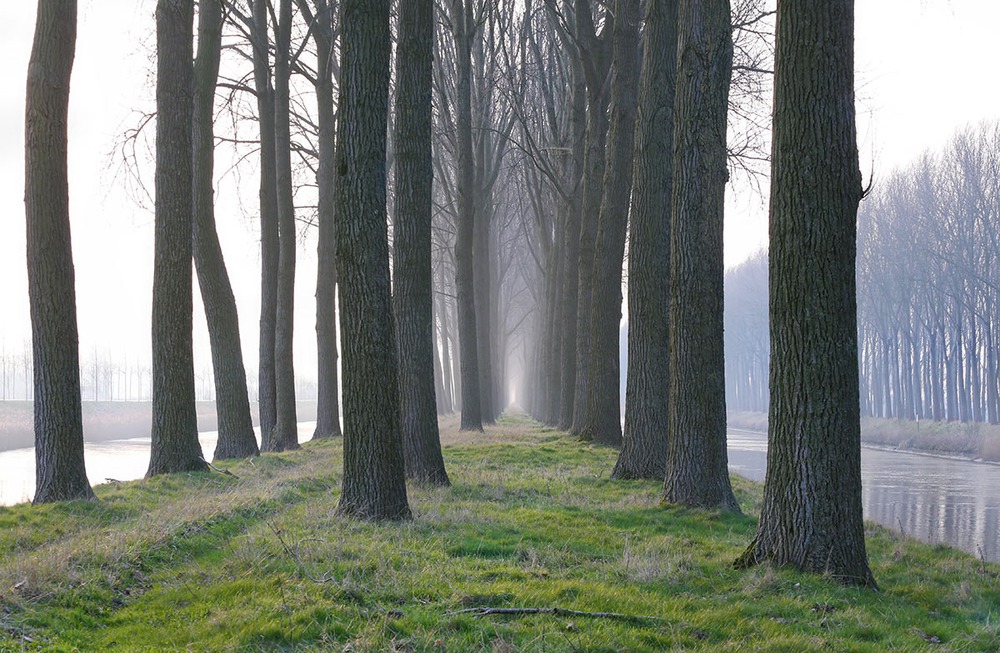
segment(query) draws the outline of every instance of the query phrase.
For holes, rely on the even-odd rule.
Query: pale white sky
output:
[[[152,107],[151,85],[146,80],[152,44],[154,0],[82,0],[71,104],[71,204],[82,358],[85,362],[96,351],[127,350],[130,357],[148,358],[152,247],[152,212],[137,204],[115,179],[117,160],[109,156],[116,138],[130,122],[132,110]],[[873,167],[876,183],[895,167],[906,163],[928,148],[940,148],[956,130],[972,122],[1000,118],[1000,91],[995,84],[995,30],[1000,21],[1000,3],[989,0],[857,0],[856,50],[860,151],[866,180]],[[35,1],[6,2],[0,28],[0,57],[9,73],[7,84],[0,86],[0,346],[19,352],[29,332],[24,246],[23,167],[24,76],[33,32]],[[256,338],[259,307],[258,249],[254,223],[240,207],[232,179],[225,179],[217,187],[219,227],[239,306],[245,355],[250,366],[256,365]],[[300,245],[296,321],[296,371],[305,378],[314,377],[315,354],[313,312],[315,268],[314,242],[307,237]],[[729,201],[725,241],[727,265],[736,263],[766,244],[766,208],[760,198],[742,197]],[[200,307],[195,318],[199,368],[210,365]],[[242,203],[252,208],[256,195],[256,181],[247,179]]]

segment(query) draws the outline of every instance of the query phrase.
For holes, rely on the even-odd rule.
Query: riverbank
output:
[[[951,422],[893,420],[873,418],[862,418],[861,423],[862,444],[892,449],[994,462],[1000,462],[1000,425]],[[755,412],[729,412],[728,417],[728,427],[763,432],[767,431],[767,414]]]
[[[84,401],[82,405],[84,437],[87,442],[102,442],[112,440],[149,437],[152,411],[151,402],[102,402]],[[33,419],[33,406],[31,401],[1,401],[0,406],[0,451],[30,447],[34,446]],[[218,429],[215,401],[197,401],[196,406],[199,431],[213,431]],[[298,401],[297,406],[299,421],[312,421],[316,419],[316,401]],[[256,403],[251,403],[251,413],[254,426],[258,425]]]
[[[828,579],[767,568],[736,572],[730,564],[754,535],[756,518],[660,505],[661,483],[609,480],[616,451],[587,445],[521,417],[508,417],[482,434],[459,433],[454,417],[443,424],[444,454],[453,486],[438,489],[409,486],[413,521],[375,525],[338,518],[342,441],[307,442],[300,451],[223,464],[233,474],[187,474],[97,487],[100,502],[0,508],[0,650],[408,651],[623,650],[813,650],[824,647],[836,650],[994,650],[1000,641],[995,605],[1000,604],[1000,568],[945,547],[925,545],[868,524],[869,556],[882,593],[845,588]],[[734,477],[740,505],[749,516],[759,512],[762,486]]]

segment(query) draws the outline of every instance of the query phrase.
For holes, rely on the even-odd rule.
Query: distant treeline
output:
[[[988,123],[959,133],[940,154],[926,154],[910,166],[892,173],[860,204],[858,232],[858,311],[861,414],[874,417],[1000,423],[1000,231],[1000,123]],[[728,272],[726,282],[727,403],[730,410],[767,411],[769,348],[767,310],[767,257],[763,252]]]

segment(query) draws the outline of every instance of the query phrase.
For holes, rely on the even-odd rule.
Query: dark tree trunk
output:
[[[687,0],[680,2],[678,18],[678,65],[676,90],[669,313],[670,339],[667,469],[665,480],[665,499],[672,503],[740,510],[732,491],[727,465],[723,309],[723,214],[727,167],[726,130],[730,76],[733,52],[729,0]]]
[[[159,0],[156,9],[157,41],[155,205],[154,264],[152,310],[152,374],[153,384],[151,442],[151,457],[147,475],[207,469],[198,440],[193,363],[192,232],[192,206],[193,0]]]
[[[452,19],[457,71],[456,84],[457,105],[456,112],[457,149],[456,154],[458,211],[455,244],[457,322],[461,363],[461,430],[482,430],[482,416],[480,398],[477,316],[475,306],[474,269],[473,258],[475,221],[474,180],[474,166],[472,142],[471,83],[471,39],[469,34],[471,19],[471,6],[467,8],[465,0],[452,0]]]
[[[68,103],[76,40],[77,8],[76,0],[40,0],[37,9],[35,31],[27,78],[25,121],[25,189],[26,233],[34,379],[34,416],[36,475],[35,503],[94,498],[86,473],[84,459],[75,284],[69,216],[68,163]]]
[[[764,500],[756,537],[736,564],[746,566],[767,561],[833,576],[850,585],[876,586],[867,561],[862,518],[855,278],[856,215],[862,192],[856,142],[853,50],[854,0],[841,0],[805,5],[794,0],[778,0],[770,224],[770,330],[772,346],[770,385],[769,442]]]
[[[336,298],[337,269],[336,264],[335,208],[335,151],[336,119],[333,96],[333,73],[335,58],[332,16],[334,9],[327,0],[315,0],[316,13],[312,15],[308,0],[298,0],[298,5],[309,23],[316,25],[312,31],[317,50],[317,69],[316,80],[318,139],[317,191],[318,195],[317,218],[318,243],[317,250],[316,320],[318,370],[317,379],[317,418],[313,438],[341,437],[338,369]]]
[[[434,0],[400,0],[396,66],[395,197],[393,299],[397,333],[402,436],[406,476],[416,481],[437,485],[449,485],[442,456],[436,411],[435,382],[432,264],[432,196],[433,170],[431,142],[432,110],[432,65],[434,41]]]
[[[608,14],[601,36],[595,35],[590,4],[587,0],[576,0],[576,34],[587,87],[587,124],[583,179],[583,199],[581,207],[581,223],[578,256],[576,355],[575,377],[571,433],[579,435],[584,429],[589,388],[591,302],[593,289],[594,249],[599,219],[606,159],[605,151],[609,126],[606,111],[609,98],[606,81],[610,65],[608,30],[613,30],[613,16]]]
[[[646,17],[641,84],[637,114],[634,191],[629,233],[628,290],[629,314],[628,361],[623,446],[612,474],[614,478],[629,479],[638,478],[663,479],[666,469],[669,362],[669,344],[668,340],[670,233],[673,155],[674,95],[676,76],[677,0],[650,0]]]
[[[587,131],[587,96],[582,64],[578,59],[573,66],[573,80],[571,106],[573,177],[571,200],[567,209],[564,227],[564,244],[560,300],[563,304],[561,312],[562,328],[559,366],[561,375],[558,423],[560,429],[566,430],[572,428],[575,387],[576,389],[576,352],[578,311],[579,255],[584,162],[584,149]]]
[[[259,324],[259,352],[258,391],[261,450],[271,451],[277,448],[273,444],[273,431],[276,420],[275,373],[275,326],[277,306],[277,286],[279,254],[276,172],[274,90],[272,86],[269,56],[269,35],[267,2],[256,0],[252,3],[254,79],[258,108],[258,121],[260,133],[260,185],[259,190],[261,245],[261,304]]]
[[[605,170],[601,206],[594,255],[590,331],[590,364],[587,406],[581,436],[596,443],[617,446],[621,446],[619,333],[622,298],[622,269],[634,164],[634,139],[639,60],[638,48],[640,13],[638,0],[617,0],[615,4],[611,93],[611,112],[607,146],[608,159]]]
[[[236,303],[215,225],[213,197],[214,145],[213,112],[221,48],[222,13],[220,0],[202,0],[199,6],[198,21],[198,51],[195,63],[193,122],[193,253],[199,286],[207,320],[212,356],[218,420],[218,440],[214,455],[215,459],[238,458],[257,455],[259,451],[252,424]]]
[[[275,397],[276,419],[274,431],[268,443],[271,451],[298,449],[294,367],[293,363],[294,295],[296,244],[295,211],[292,184],[289,98],[290,50],[292,11],[291,0],[280,0],[276,30],[274,71],[275,85],[274,97],[276,172],[276,187],[279,245],[274,359],[275,363]]]
[[[337,259],[340,278],[343,357],[344,447],[344,478],[338,513],[347,516],[373,520],[409,518],[402,446],[396,344],[391,302],[386,213],[386,134],[390,55],[389,0],[344,0],[341,5],[342,45],[337,148]]]

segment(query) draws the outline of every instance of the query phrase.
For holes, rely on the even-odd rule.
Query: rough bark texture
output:
[[[316,0],[314,17],[309,12],[308,0],[299,0],[299,6],[309,22],[315,24],[313,35],[317,50],[317,78],[316,82],[318,137],[317,191],[318,195],[317,218],[318,226],[316,308],[317,360],[317,419],[313,438],[341,437],[337,339],[336,290],[335,181],[335,146],[336,118],[333,98],[334,38],[332,20],[333,7],[325,0]]]
[[[201,0],[198,15],[198,51],[195,63],[193,122],[193,179],[194,207],[192,244],[196,272],[207,321],[212,356],[218,420],[218,440],[214,455],[215,459],[238,458],[257,455],[259,451],[252,424],[236,303],[215,225],[213,194],[214,148],[213,120],[215,89],[218,74],[221,48],[222,9],[220,0]]]
[[[275,449],[271,442],[276,419],[275,392],[275,330],[279,249],[277,216],[274,93],[271,80],[269,57],[269,35],[267,3],[257,0],[252,6],[253,32],[254,83],[257,99],[260,136],[260,185],[259,190],[261,245],[261,304],[259,324],[259,358],[258,381],[259,416],[261,436],[261,449],[267,451]]]
[[[615,4],[611,92],[611,112],[607,148],[608,159],[604,175],[602,198],[594,255],[590,331],[590,371],[586,417],[580,436],[597,443],[615,446],[621,446],[619,332],[622,298],[622,269],[634,165],[634,134],[639,67],[638,47],[640,12],[638,0],[617,0]]]
[[[343,359],[344,445],[344,480],[338,513],[368,520],[409,518],[402,449],[396,343],[391,303],[386,214],[386,134],[390,53],[389,0],[345,0],[341,6],[342,44],[337,156],[337,257],[340,274]]]
[[[667,463],[664,499],[674,503],[739,510],[732,491],[727,467],[723,321],[723,216],[727,167],[726,133],[729,85],[733,51],[729,0],[687,0],[680,3],[678,23],[678,65],[676,95],[670,279],[670,364]]]
[[[866,556],[861,499],[860,440],[855,283],[856,215],[862,192],[856,141],[853,72],[854,0],[836,0],[806,5],[789,0],[779,0],[777,19],[770,225],[769,305],[771,342],[769,443],[764,501],[756,537],[737,564],[745,567],[765,560],[831,576],[851,585],[876,586]]]
[[[294,297],[296,246],[295,211],[292,184],[289,94],[291,25],[292,13],[291,0],[280,0],[276,30],[274,71],[275,85],[274,98],[277,214],[278,220],[279,249],[274,354],[276,423],[269,443],[269,451],[298,449],[294,367],[293,363]]]
[[[461,366],[461,430],[482,430],[482,416],[480,396],[477,319],[475,304],[473,253],[475,224],[474,169],[472,138],[471,83],[471,48],[469,32],[471,20],[471,10],[467,14],[466,0],[452,0],[452,22],[456,53],[456,90],[457,100],[456,115],[457,149],[456,153],[458,213],[454,251],[455,259],[457,319]]]
[[[676,79],[677,0],[650,0],[647,10],[641,84],[637,114],[634,189],[629,232],[628,291],[629,313],[628,363],[623,445],[612,475],[621,479],[664,479],[666,468],[669,362],[669,344],[668,339],[670,232],[673,159],[674,90]]]
[[[431,140],[432,110],[431,98],[434,37],[434,0],[400,0],[396,65],[395,190],[393,302],[397,333],[403,450],[407,478],[435,485],[449,485],[442,456],[436,410],[433,308],[431,216],[433,172]]]
[[[159,0],[156,9],[157,41],[155,207],[153,294],[152,301],[152,400],[151,457],[147,475],[207,469],[198,439],[195,400],[192,333],[193,311],[192,284],[192,184],[193,0]]]
[[[609,126],[606,111],[609,96],[606,81],[611,61],[608,45],[612,42],[605,37],[613,27],[613,15],[608,15],[600,36],[595,34],[590,5],[586,0],[576,0],[576,30],[587,89],[587,125],[583,180],[583,200],[581,206],[581,222],[578,254],[577,321],[575,350],[576,360],[574,381],[573,416],[571,434],[581,434],[585,423],[587,402],[589,393],[590,335],[591,307],[593,281],[594,245],[598,226],[606,158],[605,151]]]
[[[27,78],[25,121],[25,198],[28,274],[34,372],[34,415],[36,476],[35,503],[95,498],[87,478],[84,462],[75,284],[70,231],[68,177],[68,104],[76,38],[77,8],[76,0],[40,0],[37,9],[35,31]]]

